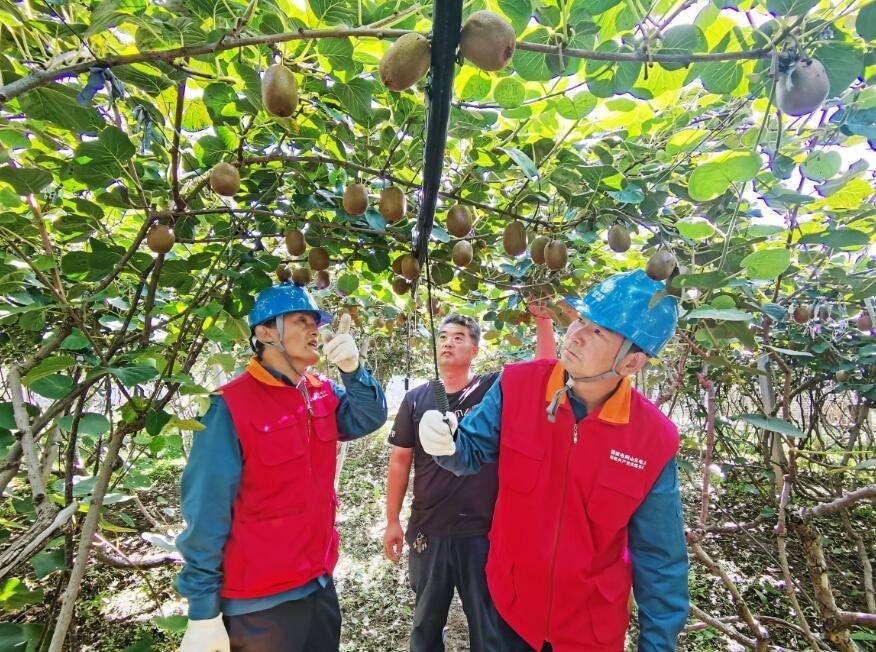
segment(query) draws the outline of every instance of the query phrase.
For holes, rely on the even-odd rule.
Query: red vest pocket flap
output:
[[[251,421],[252,426],[257,435],[254,442],[259,458],[264,465],[275,466],[287,462],[303,455],[307,449],[304,439],[304,424],[293,417],[288,417],[281,420],[281,422],[268,424]]]

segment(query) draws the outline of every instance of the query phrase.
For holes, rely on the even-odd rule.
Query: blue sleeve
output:
[[[688,586],[688,560],[676,461],[674,457],[663,470],[647,496],[634,514],[629,525],[629,545],[632,558],[634,591],[637,604],[640,630],[638,652],[669,652],[676,649],[676,640],[687,619],[689,605]]]
[[[498,458],[502,405],[502,394],[499,376],[478,405],[471,410],[460,422],[455,440],[456,452],[449,456],[436,456],[435,460],[441,466],[457,475],[468,475],[477,473],[483,464],[495,462]]]
[[[359,368],[351,374],[340,372],[344,387],[332,384],[333,390],[340,402],[337,408],[337,421],[341,441],[353,440],[373,432],[382,426],[387,421],[387,406],[383,389],[373,376],[360,364]]]
[[[238,437],[225,401],[220,396],[213,396],[209,410],[201,420],[205,428],[194,433],[192,449],[181,481],[181,511],[187,527],[176,539],[176,546],[186,562],[176,581],[177,591],[188,600],[190,618],[194,620],[214,618],[220,611],[220,591],[223,578],[222,569],[223,549],[231,529],[232,507],[238,491],[242,466],[242,458]]]

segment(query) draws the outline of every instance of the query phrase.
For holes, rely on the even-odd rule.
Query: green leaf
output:
[[[349,295],[356,291],[359,285],[359,280],[358,276],[351,274],[342,274],[337,280],[337,286],[338,292],[344,295]]]
[[[159,435],[167,424],[172,418],[171,414],[163,410],[158,410],[152,409],[147,413],[146,418],[145,428],[148,434],[154,437]]]
[[[36,194],[52,182],[52,175],[45,170],[32,168],[26,168],[5,166],[0,169],[0,181],[4,181],[12,186],[18,194],[23,195]]]
[[[500,148],[503,153],[504,151],[524,173],[528,178],[533,179],[538,178],[538,171],[534,163],[527,154],[515,148]]]
[[[857,47],[851,43],[836,41],[828,41],[815,48],[812,53],[812,57],[818,59],[825,67],[830,83],[828,98],[840,96],[863,71],[863,52]]]
[[[790,266],[790,250],[783,248],[774,248],[772,249],[765,249],[754,252],[743,259],[740,264],[745,268],[749,278],[767,280],[771,280],[776,278]]]
[[[498,5],[500,10],[509,20],[514,28],[516,34],[519,34],[525,30],[530,21],[532,13],[532,7],[531,0],[498,0]]]
[[[732,182],[744,182],[753,179],[761,168],[762,164],[760,156],[753,152],[728,152],[720,155],[709,161],[698,166],[691,175],[689,182],[688,189],[691,198],[696,201],[707,201],[715,198],[724,193]]]
[[[621,204],[638,204],[645,200],[645,193],[639,186],[627,183],[621,191],[609,191],[608,194]]]
[[[317,50],[319,54],[327,59],[331,70],[351,71],[355,71],[358,65],[353,58],[354,46],[349,38],[334,38],[332,39],[320,39],[317,43]]]
[[[787,15],[794,16],[803,14],[807,12],[818,4],[818,0],[767,0],[767,10],[774,15]]]
[[[54,572],[65,568],[66,566],[64,551],[60,549],[54,550],[45,550],[38,553],[30,559],[30,563],[33,567],[38,579],[42,579]]]
[[[809,155],[801,167],[803,174],[812,181],[824,181],[833,177],[839,172],[842,162],[842,158],[839,152],[835,151],[823,152],[825,151],[818,151]]]
[[[110,421],[103,415],[98,413],[88,412],[83,412],[78,425],[78,433],[83,435],[98,436],[107,432],[110,427]],[[64,432],[69,432],[73,429],[74,415],[65,415],[58,420],[58,425]]]
[[[99,375],[110,374],[115,376],[127,387],[133,387],[153,379],[159,374],[154,367],[143,365],[139,366],[117,367],[95,367],[88,375],[89,379]]]
[[[489,94],[492,84],[491,80],[478,72],[469,76],[461,92],[460,98],[466,101],[478,101],[483,99]]]
[[[674,53],[700,53],[708,50],[708,42],[702,30],[696,25],[676,25],[666,30],[659,41],[661,45],[658,54],[668,50]],[[681,63],[660,63],[659,65],[665,69],[670,71],[679,70],[685,66]]]
[[[80,181],[94,187],[101,187],[122,176],[124,167],[136,151],[134,146],[124,132],[113,125],[103,130],[97,140],[84,142],[77,147],[74,155],[73,170],[73,176]]]
[[[525,86],[516,77],[507,77],[500,80],[493,92],[494,97],[497,103],[504,108],[514,108],[520,106],[525,98]]]
[[[748,321],[752,319],[752,315],[742,310],[733,309],[700,308],[694,310],[687,315],[687,319],[711,319],[721,321]]]
[[[512,59],[514,68],[520,78],[526,81],[547,81],[557,76],[549,65],[545,54],[515,49]],[[550,40],[550,32],[543,27],[539,27],[534,30],[526,33],[524,39],[528,42],[543,44],[548,44]]]
[[[849,228],[838,228],[804,235],[800,240],[801,243],[812,244],[819,243],[835,249],[850,247],[859,248],[868,244],[870,239],[867,233]]]
[[[22,379],[22,383],[27,386],[42,378],[46,377],[71,366],[75,363],[75,357],[67,355],[58,355],[46,359],[28,372]]]
[[[714,226],[707,220],[703,218],[695,216],[676,221],[675,225],[681,235],[692,240],[697,240],[711,237],[715,232]]]
[[[374,83],[360,78],[355,78],[344,84],[339,83],[332,87],[331,92],[351,116],[359,122],[367,122],[372,113],[371,102]]]
[[[717,270],[703,273],[677,275],[673,281],[673,287],[682,288],[694,287],[704,289],[718,289],[727,285],[729,277],[725,274]]]
[[[161,629],[179,634],[184,632],[188,623],[188,617],[181,615],[172,615],[167,617],[161,616],[157,616],[152,619],[152,622]]]
[[[876,40],[876,2],[871,2],[860,9],[856,19],[855,26],[858,33],[865,41],[872,41]]]
[[[29,605],[42,602],[43,598],[43,591],[40,589],[33,591],[28,590],[25,584],[18,578],[13,577],[7,580],[0,589],[0,609],[7,611],[18,610]]]
[[[323,23],[327,25],[336,25],[340,23],[352,24],[355,19],[354,11],[345,0],[309,0],[308,5],[319,23]]]
[[[53,374],[37,380],[30,384],[30,389],[36,393],[47,398],[54,399],[60,399],[67,395],[74,387],[74,383],[73,379],[67,376],[57,374]]]
[[[597,102],[597,98],[591,94],[586,92],[580,92],[573,96],[564,95],[555,101],[556,109],[561,116],[569,120],[577,120],[582,118],[589,114],[596,106]]]
[[[45,120],[77,134],[81,133],[94,134],[103,126],[103,120],[98,112],[93,108],[87,108],[77,104],[75,91],[61,85],[54,83],[42,88],[37,88],[24,94],[18,99],[22,112],[31,120]]]
[[[730,418],[742,420],[754,426],[768,431],[775,432],[794,438],[801,438],[805,436],[796,426],[782,419],[759,414],[749,413],[743,413]]]

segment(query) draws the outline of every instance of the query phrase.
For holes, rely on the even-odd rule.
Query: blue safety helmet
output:
[[[598,284],[584,297],[566,296],[565,300],[582,316],[596,324],[622,335],[643,350],[649,356],[656,356],[675,333],[677,321],[677,299],[670,295],[663,296],[652,308],[650,304],[655,293],[665,290],[665,283],[651,279],[642,269],[616,274]]]
[[[313,313],[319,327],[331,323],[332,315],[326,311],[320,310],[315,301],[305,289],[288,281],[270,287],[257,294],[254,307],[248,316],[248,322],[251,329],[281,315],[294,312],[308,312]]]

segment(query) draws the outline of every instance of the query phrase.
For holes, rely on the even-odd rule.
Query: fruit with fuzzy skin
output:
[[[835,372],[835,380],[838,382],[845,382],[849,380],[850,376],[849,372],[845,370],[839,370]]]
[[[652,255],[648,262],[646,268],[646,273],[652,280],[663,281],[667,279],[675,268],[677,264],[674,255],[670,252],[666,250],[661,250]]]
[[[815,59],[803,60],[796,61],[789,73],[779,75],[776,85],[776,103],[783,113],[794,116],[800,116],[808,114],[819,109],[829,93],[830,83],[826,69],[821,62]]]
[[[460,238],[467,236],[471,230],[473,221],[471,213],[468,208],[460,204],[455,204],[448,212],[446,222],[448,232],[455,237]]]
[[[290,229],[285,236],[286,247],[289,254],[293,256],[300,256],[306,250],[306,245],[304,235],[299,229]]]
[[[568,255],[567,248],[564,242],[560,240],[552,240],[545,248],[544,257],[545,255],[545,262],[549,269],[556,271],[563,269],[567,265]]]
[[[231,197],[239,191],[240,187],[240,175],[238,169],[234,166],[225,162],[219,162],[212,168],[209,179],[210,186],[213,191],[222,196]]]
[[[354,216],[363,215],[366,211],[368,207],[368,196],[367,189],[364,184],[358,183],[349,185],[345,188],[342,201],[344,210],[349,214]]]
[[[533,262],[537,264],[545,264],[545,249],[550,241],[550,238],[546,236],[538,236],[532,240],[530,247],[530,256]]]
[[[626,251],[630,248],[631,243],[629,231],[624,226],[619,224],[614,224],[609,230],[607,234],[607,241],[610,248],[617,253],[622,253]]]
[[[293,274],[292,270],[284,263],[280,263],[276,269],[276,276],[280,282],[284,282],[288,281],[292,278]]]
[[[261,92],[262,102],[268,113],[280,117],[290,117],[298,106],[298,87],[293,72],[281,63],[270,66],[266,71],[261,82]]]
[[[795,307],[793,314],[793,318],[796,323],[800,324],[804,324],[808,322],[812,316],[812,312],[810,307],[801,304]]]
[[[514,52],[516,44],[516,37],[512,25],[504,18],[490,11],[482,10],[471,14],[462,27],[460,34],[460,51],[463,57],[479,68],[486,71],[499,71],[506,67]]]
[[[165,224],[155,224],[149,230],[147,234],[146,241],[148,248],[155,253],[160,254],[164,254],[170,251],[175,242],[175,235],[173,230]]]
[[[416,257],[412,254],[405,254],[402,258],[400,265],[401,275],[409,281],[413,281],[416,280],[420,273],[420,264]]]
[[[328,269],[330,263],[328,254],[325,249],[318,247],[313,247],[308,254],[308,262],[311,268],[315,271],[320,271]]]
[[[379,72],[381,80],[387,88],[393,91],[402,91],[412,86],[425,77],[431,63],[431,49],[429,40],[420,33],[410,32],[397,39],[383,56],[379,66]]]
[[[311,279],[311,275],[310,270],[304,267],[296,267],[292,272],[292,280],[296,285],[300,286],[304,286],[310,283]]]
[[[404,217],[407,207],[407,202],[405,194],[398,187],[390,186],[382,190],[379,202],[379,211],[389,225],[399,221]]]
[[[409,292],[411,287],[407,280],[402,276],[396,276],[392,281],[392,288],[394,292],[398,295],[402,295]]]
[[[503,244],[505,251],[509,256],[516,257],[526,251],[527,245],[527,235],[525,227],[521,221],[511,221],[505,228],[503,234]]]
[[[330,273],[326,270],[321,270],[317,272],[315,279],[315,285],[317,289],[326,289],[330,284]]]
[[[454,264],[460,267],[464,267],[470,264],[473,258],[473,248],[470,242],[465,240],[461,240],[456,242],[452,250],[451,256]]]
[[[873,324],[872,319],[867,311],[863,311],[858,317],[856,323],[858,329],[862,331],[869,331],[873,330]]]

